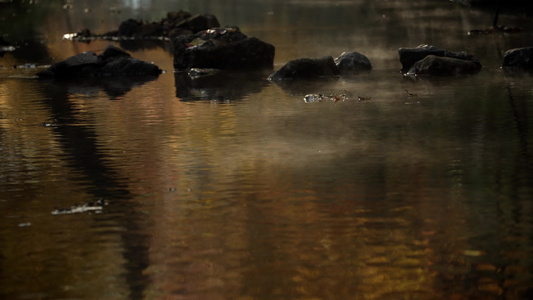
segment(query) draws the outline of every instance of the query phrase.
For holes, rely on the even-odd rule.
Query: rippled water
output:
[[[5,4],[0,22],[0,34],[17,45],[17,50],[0,57],[0,298],[11,299],[527,299],[533,296],[533,185],[532,132],[533,78],[529,75],[509,76],[499,69],[505,49],[531,45],[533,24],[527,15],[504,12],[500,18],[502,24],[521,26],[524,32],[512,35],[467,36],[468,29],[491,26],[493,11],[468,8],[443,1],[421,1],[233,1],[231,5],[197,1],[144,1],[128,3],[113,1],[73,1],[65,9],[62,2]],[[179,7],[194,13],[214,13],[222,24],[238,25],[245,34],[256,36],[276,46],[275,70],[294,57],[338,56],[342,51],[357,51],[368,56],[375,68],[369,73],[327,80],[275,84],[267,81],[266,74],[234,73],[193,81],[173,73],[172,56],[166,45],[127,50],[136,58],[154,62],[167,72],[157,78],[101,82],[45,82],[31,78],[37,69],[12,69],[12,65],[34,64],[38,67],[87,50],[101,52],[109,42],[79,43],[61,40],[61,35],[88,27],[99,33],[111,30],[128,17],[156,20]],[[469,51],[478,57],[485,68],[478,74],[461,78],[426,78],[415,81],[401,77],[397,49],[427,43],[454,51]],[[349,99],[343,102],[303,103],[304,94],[346,90]],[[51,214],[55,211],[101,201],[102,210],[71,214]],[[371,101],[356,101],[358,96],[371,97]],[[405,90],[418,95],[410,98]]]

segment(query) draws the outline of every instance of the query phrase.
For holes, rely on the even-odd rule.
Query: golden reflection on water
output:
[[[531,78],[508,79],[496,67],[497,51],[485,53],[487,71],[468,78],[409,81],[398,75],[397,47],[444,40],[441,28],[451,28],[453,38],[441,47],[485,49],[479,40],[465,41],[462,35],[465,15],[454,15],[459,8],[441,8],[439,1],[370,3],[340,2],[333,8],[325,1],[311,5],[294,1],[261,6],[264,28],[253,18],[243,20],[242,29],[276,45],[276,67],[295,57],[335,55],[353,49],[369,55],[376,68],[371,73],[331,81],[281,85],[266,82],[239,90],[240,79],[227,79],[224,102],[210,93],[200,102],[176,96],[180,88],[172,71],[172,54],[157,48],[134,51],[132,56],[158,64],[169,72],[117,94],[98,87],[47,83],[33,80],[0,79],[0,143],[2,147],[0,205],[2,211],[0,296],[35,298],[254,299],[419,299],[520,298],[530,287],[531,271],[528,265],[531,229],[528,147],[529,136],[516,128],[531,128],[527,109],[514,114],[504,85],[510,82],[517,107],[526,108],[531,101]],[[50,56],[57,60],[85,51],[102,51],[108,42],[75,43],[51,39],[45,46]],[[372,101],[304,104],[303,94],[346,89],[352,98],[371,95]],[[63,10],[53,13],[46,30],[56,36],[79,29],[88,17],[74,18]],[[50,211],[101,198],[110,201],[101,214],[53,216]],[[102,4],[102,22],[90,23],[98,31],[106,31],[117,18]],[[215,6],[224,18],[230,18],[236,8]],[[511,45],[517,41],[504,37],[501,45]],[[404,89],[418,93],[417,99],[409,98]],[[417,26],[414,21],[422,19],[427,26]],[[333,16],[322,14],[329,7]],[[354,10],[360,21],[351,19]]]

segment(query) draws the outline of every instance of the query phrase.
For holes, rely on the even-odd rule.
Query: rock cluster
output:
[[[400,48],[398,51],[400,62],[402,65],[402,73],[409,75],[430,75],[441,76],[462,75],[473,74],[479,72],[482,66],[478,60],[472,55],[465,52],[453,52],[433,46],[427,45],[421,45],[415,48]]]
[[[171,41],[174,58],[173,62],[174,68],[187,74],[192,69],[243,70],[249,71],[273,69],[275,50],[274,46],[256,38],[247,36],[236,27],[221,27],[216,17],[210,14],[196,15],[181,10],[176,12],[169,12],[166,17],[158,22],[145,22],[141,20],[128,19],[120,24],[119,29],[105,34],[109,36],[137,38],[160,37]],[[109,46],[101,55],[88,52],[71,57],[62,62],[53,65],[47,70],[36,74],[41,77],[68,78],[74,76],[145,75],[160,74],[161,70],[155,65],[137,60],[124,51],[114,46]],[[400,48],[398,52],[403,74],[415,76],[427,75],[436,76],[458,76],[474,74],[480,71],[482,66],[477,58],[467,52],[454,52],[429,45],[421,45],[414,48]],[[300,58],[290,61],[267,78],[272,81],[322,78],[353,75],[372,70],[372,64],[364,54],[353,51],[343,53],[335,59],[330,56],[318,58]],[[508,50],[501,68],[508,69],[523,69],[531,71],[533,67],[533,47]],[[95,36],[87,29],[78,33],[79,38]]]
[[[362,71],[368,71],[372,69],[371,63],[366,56],[357,52],[343,52],[338,58],[334,59],[330,56],[315,59],[307,58],[303,58],[292,60],[290,61],[277,71],[269,76],[269,80],[273,81],[317,78],[356,74]]]
[[[136,59],[131,57],[130,54],[115,46],[109,45],[102,54],[97,55],[93,52],[86,52],[70,57],[63,61],[52,65],[47,69],[36,74],[38,76],[42,78],[65,78],[63,79],[82,77],[106,77],[118,75],[131,76],[148,76],[159,75],[162,71],[159,67],[153,64]]]
[[[83,40],[95,38],[102,38],[106,39],[117,38],[134,38],[141,39],[161,37],[170,38],[182,35],[193,34],[201,31],[220,26],[219,22],[215,16],[211,14],[198,14],[194,15],[182,10],[172,12],[168,12],[166,17],[156,22],[146,22],[142,20],[131,19],[121,22],[118,29],[102,34],[94,34],[89,29],[85,29],[75,34],[70,38],[74,39]]]

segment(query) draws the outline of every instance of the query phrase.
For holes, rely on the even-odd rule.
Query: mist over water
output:
[[[510,75],[499,69],[506,49],[531,46],[533,23],[525,12],[502,10],[499,23],[523,28],[521,33],[468,36],[467,30],[492,26],[494,11],[440,1],[259,1],[202,1],[70,1],[0,3],[0,35],[17,48],[0,59],[0,298],[11,299],[527,299],[532,296],[533,195],[532,130],[533,80],[530,74]],[[334,79],[276,83],[265,80],[270,73],[233,73],[189,81],[174,71],[170,44],[150,43],[135,46],[100,40],[84,43],[60,39],[63,35],[87,28],[96,33],[111,31],[128,17],[156,21],[178,9],[215,15],[222,25],[234,26],[277,47],[273,72],[292,59],[340,55],[343,51],[357,51],[369,57],[373,71]],[[35,80],[34,75],[42,67],[88,50],[101,53],[110,42],[127,50],[133,57],[156,64],[166,72],[154,79],[60,82]],[[466,51],[478,57],[484,68],[477,74],[465,77],[408,79],[401,76],[397,48],[429,44],[452,51]],[[313,93],[328,94],[345,90],[347,101],[304,103],[303,96]],[[53,214],[89,204],[102,208],[73,214]]]

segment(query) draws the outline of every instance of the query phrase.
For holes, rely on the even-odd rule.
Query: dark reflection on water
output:
[[[273,1],[237,1],[232,5],[203,1],[171,3],[156,1],[136,7],[91,2],[92,13],[83,12],[89,3],[72,1],[72,8],[63,9],[63,2],[51,1],[0,19],[0,31],[21,48],[0,58],[0,298],[13,299],[522,299],[532,298],[533,177],[531,112],[533,79],[530,74],[509,75],[498,69],[505,49],[528,45],[533,27],[529,18],[503,13],[500,22],[525,28],[519,35],[466,36],[467,30],[491,25],[492,14],[439,1]],[[195,78],[172,72],[172,57],[164,47],[140,47],[131,56],[156,63],[167,72],[154,79],[63,82],[43,82],[31,78],[38,69],[11,69],[11,65],[57,61],[83,51],[103,51],[108,42],[75,43],[60,40],[61,35],[88,27],[98,32],[108,32],[129,16],[157,20],[179,4],[195,13],[215,13],[222,24],[237,25],[248,35],[254,35],[276,46],[276,70],[290,58],[330,56],[353,50],[366,54],[375,68],[370,73],[316,81],[268,83],[266,73],[224,73]],[[478,75],[459,78],[405,78],[400,75],[397,48],[414,46],[426,42],[454,51],[466,50],[478,56],[484,67]],[[100,200],[108,202],[101,212],[52,216],[51,211]],[[338,102],[303,103],[304,94],[346,90],[348,99]],[[16,33],[41,42],[35,58]],[[358,96],[371,97],[371,101],[358,101]],[[41,25],[23,29],[24,23]]]
[[[115,99],[124,95],[130,91],[135,87],[140,86],[150,81],[156,80],[159,76],[138,76],[134,77],[122,76],[116,76],[112,77],[91,77],[67,80],[57,80],[45,81],[50,85],[49,89],[58,89],[63,90],[65,94],[82,95],[94,95],[103,90],[111,99]]]
[[[121,209],[112,221],[124,230],[121,236],[125,266],[125,272],[124,276],[130,292],[129,299],[142,299],[142,295],[149,282],[148,278],[141,272],[149,265],[148,252],[148,236],[142,233],[135,206],[131,205],[128,200],[132,196],[128,188],[124,183],[126,179],[112,169],[106,156],[98,145],[98,136],[91,127],[85,124],[83,118],[69,101],[69,95],[72,91],[71,84],[61,85],[57,84],[46,84],[43,93],[45,105],[50,108],[50,116],[56,121],[52,126],[52,131],[64,150],[68,167],[75,170],[79,175],[78,180],[85,182],[87,193],[97,199],[104,199],[110,202],[115,206],[120,205]],[[118,79],[106,79],[111,87]],[[110,209],[110,213],[114,213],[114,209]],[[105,89],[108,94],[110,89]]]
[[[176,96],[183,101],[206,100],[223,101],[229,101],[241,99],[247,95],[259,93],[268,83],[266,79],[268,75],[271,71],[243,72],[235,71],[226,71],[220,72],[213,70],[194,70],[193,68],[192,72],[178,72],[174,73],[176,90]]]

